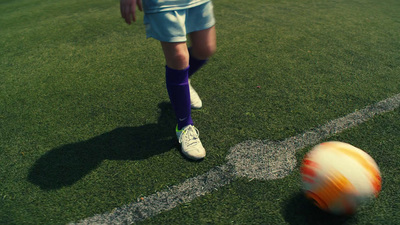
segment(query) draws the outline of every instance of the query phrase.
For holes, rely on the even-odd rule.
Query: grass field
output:
[[[119,1],[99,0],[76,1],[44,0],[0,0],[0,224],[65,224],[108,212],[197,176],[226,163],[226,157],[230,148],[246,140],[262,140],[279,141],[296,135],[400,93],[400,0],[338,0],[330,1],[302,0],[262,1],[214,0],[217,23],[218,51],[206,66],[193,77],[192,83],[203,99],[203,109],[192,112],[192,116],[207,150],[207,158],[199,163],[184,160],[174,134],[175,120],[165,87],[164,64],[160,44],[154,40],[145,38],[142,14],[135,25],[127,26],[119,16]],[[327,139],[348,142],[365,150],[374,157],[382,172],[383,188],[380,197],[351,217],[335,217],[321,212],[309,204],[302,195],[298,166],[290,175],[282,179],[261,181],[241,178],[206,195],[140,222],[146,224],[400,224],[400,110],[396,109]],[[299,162],[310,147],[298,151],[296,157]]]

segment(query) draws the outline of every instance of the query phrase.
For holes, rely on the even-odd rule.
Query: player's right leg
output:
[[[166,85],[170,100],[176,115],[177,121],[176,134],[181,146],[182,153],[189,158],[196,160],[204,158],[206,153],[204,148],[199,138],[199,131],[193,126],[193,122],[191,116],[191,108],[190,91],[188,78],[189,66],[189,54],[187,48],[186,42],[180,42],[176,43],[170,42],[161,42],[166,62]]]
[[[176,116],[177,122],[176,134],[181,145],[183,154],[192,159],[202,159],[205,155],[205,150],[199,138],[198,130],[193,127],[193,122],[191,116],[190,91],[188,82],[189,62],[189,54],[186,42],[186,28],[185,24],[187,11],[182,10],[171,11],[149,14],[145,14],[146,33],[148,37],[152,37],[160,41],[166,61],[166,84],[169,97]]]
[[[178,121],[178,128],[179,130],[188,125],[194,125],[191,117],[190,94],[188,79],[189,63],[189,54],[187,48],[186,42],[161,42],[161,44],[164,54],[166,62],[166,80],[167,90]]]

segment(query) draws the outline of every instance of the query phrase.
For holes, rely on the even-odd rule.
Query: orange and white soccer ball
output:
[[[306,197],[310,199],[320,208],[328,212],[339,215],[352,214],[362,205],[372,199],[376,198],[381,189],[381,177],[379,169],[376,163],[372,157],[362,150],[351,145],[343,142],[332,141],[319,144],[314,147],[306,155],[301,166],[301,172],[303,187]]]

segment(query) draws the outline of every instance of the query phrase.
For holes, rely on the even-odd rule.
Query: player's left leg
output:
[[[189,62],[190,66],[189,77],[193,74],[205,64],[209,58],[213,55],[216,50],[216,38],[215,21],[213,9],[213,4],[210,2],[201,5],[188,10],[190,13],[186,23],[187,28],[191,42],[191,47],[189,51],[190,55],[190,59]]]
[[[186,24],[189,35],[191,42],[191,46],[189,49],[189,78],[207,63],[208,59],[213,55],[216,50],[216,41],[215,20],[213,10],[213,6],[212,2],[208,2],[199,6],[189,9],[189,15],[187,19]],[[189,83],[190,92],[191,98],[191,108],[197,109],[202,107],[202,102],[196,91],[195,91],[190,82]]]
[[[206,60],[208,59],[215,53],[217,45],[216,42],[216,30],[214,25],[210,28],[193,32],[189,34],[191,41],[190,56],[192,59],[199,60]]]
[[[205,65],[209,58],[213,55],[216,50],[216,33],[214,25],[213,27],[203,30],[190,33],[190,37],[192,45],[189,49],[189,63],[190,67],[189,70],[189,78],[204,65]],[[192,86],[189,79],[189,84],[191,99],[191,108],[198,109],[202,107],[202,102],[198,94]]]

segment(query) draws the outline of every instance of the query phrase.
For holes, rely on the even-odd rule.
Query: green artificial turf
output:
[[[374,158],[380,169],[383,180],[382,185],[383,186],[378,198],[360,208],[353,216],[335,216],[322,211],[305,198],[302,191],[299,164],[289,177],[277,180],[260,181],[245,179],[238,179],[219,190],[206,195],[180,207],[174,209],[159,216],[137,224],[262,224],[366,224],[397,224],[400,218],[398,214],[400,207],[400,191],[398,187],[400,183],[398,175],[400,171],[400,164],[398,160],[400,156],[400,109],[395,111],[375,118],[368,122],[322,141],[335,140],[350,143],[364,150]],[[297,161],[301,162],[305,154],[311,149],[309,147],[297,153]]]
[[[199,129],[202,141],[207,150],[207,159],[197,163],[185,160],[179,152],[179,146],[175,138],[175,120],[165,87],[163,57],[159,43],[152,39],[146,39],[141,12],[136,24],[129,26],[120,18],[118,1],[0,0],[0,224],[65,224],[109,211],[203,173],[216,166],[224,164],[229,149],[242,141],[255,139],[280,141],[394,95],[400,93],[400,2],[393,0],[312,1],[308,0],[261,1],[215,0],[214,4],[217,26],[218,51],[206,66],[193,77],[192,83],[202,98],[204,107],[192,113],[195,124]],[[322,221],[327,218],[306,206],[299,194],[299,175],[295,171],[291,176],[275,181],[259,181],[237,180],[230,185],[144,222],[154,224],[225,223],[306,224],[311,213]],[[398,201],[399,114],[397,110],[337,136],[343,140],[368,150],[376,158],[382,169],[384,181],[382,195],[374,204],[356,216],[345,221],[349,224],[391,222],[397,221]]]

